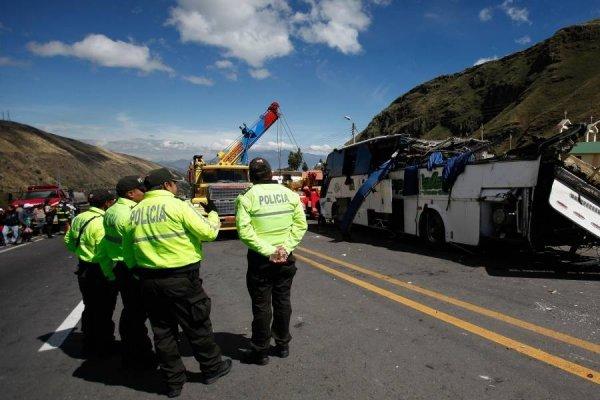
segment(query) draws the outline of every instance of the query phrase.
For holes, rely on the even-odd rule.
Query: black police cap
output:
[[[88,201],[90,205],[95,207],[99,207],[103,205],[108,201],[115,199],[115,195],[108,190],[104,189],[96,189],[91,191],[88,195]]]
[[[261,157],[257,157],[250,161],[249,165],[249,169],[250,179],[253,181],[257,181],[266,180],[271,178],[272,170],[270,165],[267,160]]]
[[[137,189],[144,191],[146,190],[143,179],[139,176],[135,175],[130,175],[124,177],[119,180],[116,186],[116,190],[117,194],[121,196],[132,190]]]
[[[169,169],[165,168],[159,168],[161,169],[156,169],[149,172],[144,181],[145,185],[148,189],[156,187],[161,185],[166,182],[179,182],[183,180],[176,175],[172,173]]]

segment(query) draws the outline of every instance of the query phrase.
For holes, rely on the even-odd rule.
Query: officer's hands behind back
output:
[[[288,258],[288,254],[286,250],[281,246],[277,246],[276,250],[269,258],[270,263],[281,264],[286,263]]]

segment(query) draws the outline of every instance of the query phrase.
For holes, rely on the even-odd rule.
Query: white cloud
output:
[[[531,21],[529,19],[529,11],[526,7],[521,8],[514,6],[514,0],[506,0],[500,5],[500,9],[502,9],[510,19],[516,22],[521,23],[527,23],[531,24]]]
[[[241,2],[237,0],[178,0],[178,6],[171,9],[167,25],[175,26],[178,31],[183,42],[192,42],[220,47],[224,49],[226,56],[239,58],[256,68],[261,67],[265,61],[290,54],[293,48],[289,35],[289,28],[286,22],[286,17],[290,10],[285,0],[249,0]]]
[[[74,57],[87,60],[98,65],[109,67],[116,67],[137,69],[146,72],[158,71],[173,72],[173,69],[166,65],[158,58],[150,54],[150,50],[147,46],[124,42],[119,40],[115,41],[101,34],[90,34],[81,41],[72,44],[68,44],[58,41],[52,41],[42,44],[34,42],[28,43],[27,48],[33,53],[39,56],[46,57],[61,56]]]
[[[525,36],[515,39],[515,42],[519,44],[524,45],[531,43],[532,40],[531,40],[530,36],[526,35]]]
[[[223,56],[236,58],[242,60],[255,69],[260,69],[269,60],[289,55],[294,49],[291,38],[298,38],[310,43],[324,44],[345,54],[357,54],[363,49],[358,39],[359,35],[369,27],[371,19],[367,12],[368,5],[384,6],[390,4],[391,0],[303,0],[309,6],[306,12],[293,10],[288,0],[178,0],[177,5],[171,9],[166,25],[173,26],[179,31],[181,41],[213,46],[223,49]],[[222,69],[228,69],[217,65],[229,60],[219,60],[215,67]]]
[[[491,20],[493,16],[492,8],[490,7],[489,7],[482,9],[479,13],[479,17],[480,21],[484,21],[483,22]]]
[[[22,67],[28,65],[26,62],[14,59],[14,58],[6,56],[0,56],[0,67]]]
[[[235,72],[226,72],[225,75],[226,79],[233,81],[237,81],[238,77],[237,73]]]
[[[208,78],[200,76],[196,76],[191,75],[187,76],[184,76],[181,78],[196,85],[207,86],[212,86],[214,85],[214,81]]]
[[[498,60],[499,58],[498,56],[494,55],[495,56],[481,58],[475,61],[476,62],[472,65],[476,66],[481,65],[488,62]]]
[[[219,60],[215,62],[215,66],[220,69],[231,69],[234,67],[233,63],[229,60]]]
[[[302,22],[307,21],[309,25],[301,26],[298,31],[299,35],[306,41],[310,43],[322,43],[337,49],[345,54],[357,54],[363,49],[358,41],[358,33],[367,29],[371,21],[369,16],[365,13],[361,0],[324,0],[317,2],[313,0],[308,0],[312,7],[310,12],[306,14],[296,13],[295,19]]]
[[[204,130],[192,129],[170,124],[159,124],[147,123],[130,117],[126,112],[120,112],[105,124],[98,125],[63,122],[45,123],[36,123],[35,125],[46,131],[73,138],[83,140],[121,153],[130,154],[153,160],[191,159],[194,154],[204,154],[207,160],[215,157],[217,152],[227,147],[240,135],[238,130],[224,130],[210,129]]]
[[[311,145],[305,150],[308,152],[316,154],[326,154],[330,153],[333,149],[330,145],[326,144],[322,145]]]
[[[279,142],[273,141],[259,141],[252,147],[252,151],[278,150],[280,148],[283,150],[295,150],[298,148],[294,145],[283,141]]]
[[[237,73],[237,69],[235,65],[229,60],[219,60],[215,62],[214,67],[215,67],[221,71],[228,80],[236,81],[238,77]]]
[[[249,70],[249,74],[255,79],[260,80],[268,78],[270,76],[270,72],[266,69],[262,68],[263,69],[253,69]]]

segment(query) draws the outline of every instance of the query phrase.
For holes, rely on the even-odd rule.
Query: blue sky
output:
[[[305,152],[322,153],[350,138],[350,125],[343,115],[351,115],[360,131],[374,115],[407,90],[439,75],[457,72],[481,60],[500,57],[525,48],[552,35],[559,28],[600,17],[600,0],[547,1],[521,0],[488,1],[346,0],[300,1],[286,0],[56,1],[1,2],[0,8],[0,110],[10,110],[11,119],[41,127],[61,135],[95,141],[108,147],[157,159],[176,159],[198,151],[214,151],[237,137],[239,123],[252,123],[274,99],[279,101],[295,136]],[[275,147],[276,135],[272,129],[259,143],[265,149]]]

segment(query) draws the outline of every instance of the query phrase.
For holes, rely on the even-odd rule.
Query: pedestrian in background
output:
[[[2,231],[3,238],[6,245],[11,244],[16,244],[19,237],[19,229],[20,223],[18,214],[14,206],[8,204],[7,210],[4,217],[4,225]],[[9,233],[12,233],[12,236],[9,240]]]
[[[210,209],[207,218],[191,205],[176,198],[178,178],[165,168],[150,171],[144,182],[148,190],[144,198],[132,211],[130,231],[125,235],[124,246],[125,260],[129,266],[135,267],[134,272],[141,280],[143,301],[147,309],[154,334],[154,341],[160,367],[166,382],[166,395],[172,398],[180,395],[186,379],[186,371],[179,353],[175,330],[178,323],[187,338],[195,358],[199,362],[202,373],[202,381],[206,384],[212,384],[231,370],[231,359],[221,360],[221,350],[215,342],[210,318],[211,300],[205,292],[199,274],[200,262],[204,258],[202,242],[216,240],[220,226],[218,214]]]
[[[22,220],[22,243],[31,242],[31,238],[33,234],[32,225],[34,215],[33,213],[33,209],[31,205],[27,205],[23,207]]]
[[[4,209],[0,207],[0,232],[2,232],[4,228],[4,221],[6,213]],[[0,246],[5,246],[6,244],[4,239],[4,235],[0,235]]]
[[[84,347],[84,354],[89,357],[105,356],[111,354],[114,349],[114,325],[112,317],[116,303],[117,291],[114,283],[113,264],[103,247],[105,233],[103,223],[105,212],[114,202],[114,196],[108,190],[95,190],[89,193],[88,199],[90,206],[89,210],[78,215],[73,221],[72,225],[65,235],[64,240],[68,250],[75,253],[79,260],[77,272],[79,286],[85,307],[82,316],[82,327]]]
[[[274,355],[283,358],[288,357],[290,337],[289,326],[292,311],[290,298],[292,282],[296,272],[295,261],[292,252],[300,242],[307,229],[306,217],[298,194],[272,180],[272,169],[264,158],[254,158],[249,165],[249,175],[253,186],[236,198],[236,227],[241,241],[248,246],[248,268],[246,278],[247,287],[251,298],[253,315],[251,344],[253,349],[246,355],[246,362],[263,365],[268,364],[271,336],[275,339]]]
[[[46,199],[44,205],[45,221],[45,225],[46,233],[48,238],[52,238],[53,236],[54,224],[54,218],[56,215],[56,209],[50,203],[50,199]]]
[[[34,219],[35,221],[36,233],[44,233],[45,231],[45,218],[44,207],[42,206],[40,207],[36,207],[34,211]]]
[[[107,254],[115,264],[114,271],[116,278],[117,287],[121,295],[123,306],[119,323],[119,331],[121,339],[121,346],[124,366],[143,369],[156,369],[156,362],[151,343],[145,323],[147,314],[142,301],[140,281],[131,272],[123,260],[123,237],[129,228],[132,210],[144,197],[145,188],[142,177],[136,176],[125,176],[118,181],[115,189],[119,199],[106,212],[104,217],[105,241]]]
[[[66,200],[61,200],[58,204],[56,208],[56,215],[58,223],[58,231],[61,233],[66,233],[67,228],[70,224],[69,217],[69,213],[70,211],[67,205]]]

